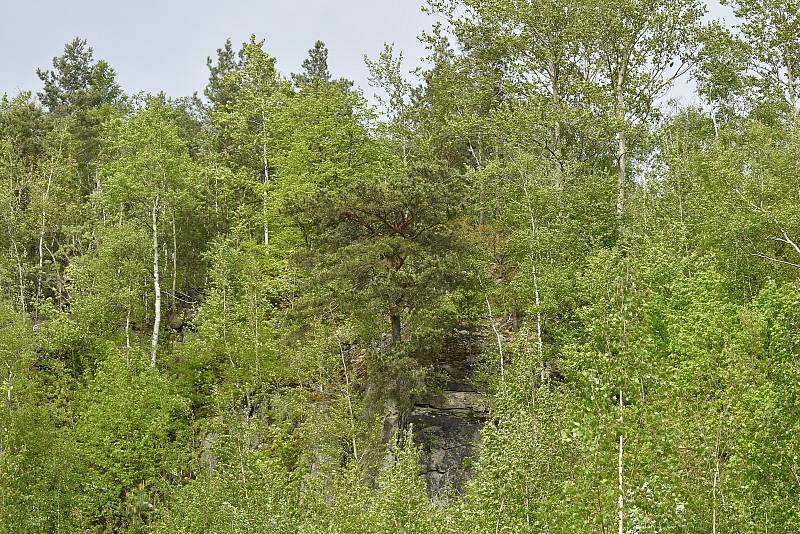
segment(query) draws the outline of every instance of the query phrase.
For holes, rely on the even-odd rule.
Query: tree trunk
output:
[[[262,203],[263,219],[263,237],[265,246],[269,246],[269,237],[268,210],[268,198],[267,189],[270,179],[270,167],[268,155],[268,149],[266,140],[263,140],[261,148],[262,152],[263,170],[264,175],[263,180],[264,187]],[[266,118],[263,109],[261,113],[262,129],[262,135],[266,136]]]
[[[537,225],[530,194],[527,175],[523,176],[523,188],[525,196],[530,223],[529,250],[529,258],[531,270],[531,274],[534,287],[535,304],[537,309],[536,313],[537,347],[538,364],[542,366],[542,379],[544,379],[544,367],[542,329],[542,325],[543,321],[541,309],[541,297],[538,280],[538,273],[536,265],[535,256],[538,240]]]
[[[128,290],[128,302],[126,318],[125,327],[125,331],[126,361],[128,368],[130,365],[130,352],[131,348],[130,333],[130,327],[132,306],[130,300],[131,294],[130,287]]]
[[[126,351],[130,351],[131,347],[130,336],[130,329],[131,311],[131,306],[130,302],[128,303],[125,326]]]
[[[344,351],[341,342],[339,342],[340,354],[343,366],[344,378],[345,378],[346,394],[350,418],[352,436],[351,437],[354,458],[357,462],[359,459],[356,438],[356,422],[351,397],[351,385],[349,379],[347,366]]]
[[[401,340],[401,321],[400,316],[396,314],[392,314],[390,317],[392,328],[392,339],[393,343],[399,343]]]
[[[625,203],[625,189],[627,178],[626,168],[627,164],[626,157],[627,145],[625,133],[621,131],[618,134],[618,147],[617,151],[618,167],[618,185],[616,209],[617,218],[621,219],[624,213]]]
[[[19,294],[20,306],[23,314],[27,313],[26,312],[26,307],[24,285],[24,278],[22,261],[19,252],[16,241],[12,237],[12,243],[14,251],[15,256],[17,261],[18,275],[19,289]]]
[[[500,373],[501,381],[504,381],[504,372],[505,362],[504,364],[503,342],[502,337],[496,325],[488,295],[484,290],[485,302],[487,306],[488,316],[492,329],[496,337],[498,347],[500,362]]]
[[[624,501],[623,470],[623,448],[624,446],[622,433],[619,437],[618,456],[618,530],[619,534],[624,534]],[[622,392],[620,392],[620,400],[622,397]]]
[[[562,153],[561,146],[561,97],[559,85],[560,77],[560,69],[552,57],[548,63],[548,74],[550,78],[551,102],[551,113],[554,119],[552,127],[552,156],[555,160],[553,167],[559,177],[558,184],[559,188],[562,187],[561,174]]]
[[[176,312],[177,304],[177,296],[176,292],[177,288],[177,236],[175,218],[173,213],[172,218],[172,237],[173,241],[172,260],[172,296],[171,307],[173,314]]]
[[[618,175],[616,212],[617,218],[621,220],[623,217],[626,198],[625,192],[627,177],[627,140],[625,131],[626,127],[625,123],[626,119],[624,93],[624,86],[626,75],[626,69],[624,66],[617,76],[615,90],[617,121],[618,119],[617,146],[617,167]]]
[[[161,319],[161,291],[159,277],[159,253],[157,212],[159,207],[159,199],[157,196],[153,202],[152,211],[152,235],[153,257],[153,278],[155,299],[154,308],[154,321],[151,342],[151,366],[155,368],[156,364],[158,340],[159,336]]]
[[[51,162],[51,168],[49,174],[46,188],[42,198],[42,203],[41,222],[39,235],[38,248],[39,259],[37,283],[37,301],[42,298],[43,261],[44,243],[44,239],[46,227],[46,211],[45,207],[49,197],[49,193],[52,185],[53,173],[53,167],[55,163]]]
[[[268,162],[265,158],[264,163],[264,190],[263,194],[262,207],[264,220],[263,225],[263,237],[265,246],[269,246],[269,239],[268,206],[267,188],[269,181],[269,173],[270,171]]]
[[[38,254],[39,260],[38,264],[37,287],[36,294],[37,306],[42,297],[42,292],[43,270],[44,272],[43,263],[44,239],[46,220],[46,213],[43,209],[42,214],[38,245]]]
[[[713,475],[712,488],[712,534],[717,534],[717,525],[718,521],[717,512],[717,489],[720,476],[720,443],[722,428],[722,422],[723,413],[720,413],[720,418],[717,431],[715,450],[715,467]]]

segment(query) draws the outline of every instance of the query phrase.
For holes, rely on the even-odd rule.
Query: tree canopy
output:
[[[208,62],[209,81],[195,96],[129,94],[85,39],[75,38],[39,74],[41,90],[0,96],[0,528],[0,532],[431,533],[488,532],[792,532],[800,530],[800,73],[800,7],[796,1],[726,0],[737,19],[708,21],[701,0],[427,0],[433,27],[419,37],[429,50],[423,66],[410,72],[392,44],[365,59],[376,99],[332,69],[337,52],[318,40],[294,74],[280,72],[269,41],[254,35],[239,45],[227,39]],[[679,78],[695,89],[695,104],[665,103]]]

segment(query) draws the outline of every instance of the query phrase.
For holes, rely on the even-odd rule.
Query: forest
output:
[[[725,0],[736,18],[712,21],[702,0],[427,0],[431,29],[420,36],[428,53],[421,68],[411,69],[391,44],[365,58],[376,97],[329,70],[326,44],[317,41],[295,73],[278,73],[268,38],[224,43],[208,61],[208,84],[190,97],[125,92],[113,68],[84,38],[71,39],[38,74],[42,88],[0,97],[0,532],[5,533],[771,533],[800,531],[800,0]],[[692,106],[670,99],[678,84],[694,92]]]

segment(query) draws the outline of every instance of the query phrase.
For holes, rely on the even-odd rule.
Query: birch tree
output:
[[[690,53],[695,45],[695,36],[704,8],[698,0],[605,0],[590,3],[590,14],[585,20],[587,35],[587,49],[594,50],[592,70],[597,73],[597,84],[601,90],[602,100],[598,103],[608,110],[615,147],[613,156],[617,177],[616,208],[618,219],[624,216],[632,152],[640,144],[636,130],[646,128],[647,121],[657,114],[657,100],[665,94],[676,78],[687,72]]]
[[[748,69],[752,84],[759,89],[762,97],[774,98],[785,103],[795,116],[800,110],[800,3],[796,0],[723,0],[722,4],[730,6],[741,22],[737,26],[740,38],[746,45],[749,55]]]
[[[584,3],[573,0],[515,0],[508,2],[493,0],[430,0],[430,9],[446,16],[457,38],[469,54],[478,56],[484,61],[493,57],[503,74],[512,94],[544,108],[544,117],[536,116],[537,123],[529,126],[537,129],[541,120],[550,132],[550,137],[543,145],[554,166],[560,169],[564,162],[564,127],[576,103],[581,100],[583,92],[581,87],[588,75],[586,71],[585,29],[579,24],[586,11]]]
[[[105,207],[110,211],[138,221],[149,229],[151,240],[153,295],[154,299],[153,312],[154,316],[151,340],[151,365],[156,365],[162,314],[162,264],[160,239],[166,227],[172,230],[171,222],[175,212],[192,201],[195,170],[187,149],[187,145],[174,121],[174,112],[170,107],[156,99],[151,99],[143,109],[138,110],[127,116],[117,118],[108,123],[103,135],[102,200]]]
[[[232,141],[234,161],[258,178],[258,183],[252,187],[260,203],[260,212],[255,218],[260,222],[262,242],[267,247],[270,243],[270,191],[277,173],[273,161],[278,142],[275,123],[281,100],[282,91],[288,89],[288,82],[280,79],[275,68],[275,59],[264,51],[264,40],[257,40],[253,34],[248,42],[244,43],[240,52],[240,62],[223,75],[225,87],[235,87],[235,98],[220,102],[214,112],[214,121],[228,131]]]

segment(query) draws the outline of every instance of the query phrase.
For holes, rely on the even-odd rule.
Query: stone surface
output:
[[[476,454],[480,441],[480,431],[484,421],[477,416],[467,416],[463,412],[455,414],[442,410],[423,408],[413,412],[407,421],[413,426],[415,442],[422,446],[421,472],[427,481],[429,495],[433,498],[440,496],[449,486],[458,493],[462,493],[465,482],[469,480],[470,472],[464,461]]]
[[[458,493],[462,493],[465,483],[470,479],[469,460],[477,455],[481,438],[480,431],[488,416],[488,408],[486,398],[472,380],[473,368],[477,351],[468,338],[459,348],[444,356],[437,368],[444,377],[442,390],[425,393],[415,404],[410,414],[403,418],[406,425],[412,425],[415,442],[422,447],[421,472],[426,479],[430,496],[434,499],[440,496],[446,489],[451,488]]]

